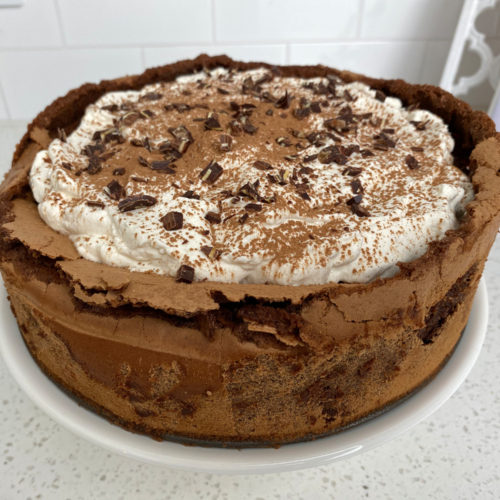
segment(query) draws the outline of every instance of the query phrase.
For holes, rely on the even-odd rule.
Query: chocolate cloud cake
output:
[[[376,79],[323,67],[276,67],[261,63],[239,63],[225,57],[204,57],[151,69],[140,75],[85,85],[56,100],[37,116],[16,149],[13,164],[1,187],[1,270],[13,312],[31,354],[43,371],[73,397],[120,426],[160,439],[228,446],[274,445],[326,436],[382,411],[431,380],[452,353],[465,326],[486,258],[500,224],[500,142],[491,119],[437,87]]]

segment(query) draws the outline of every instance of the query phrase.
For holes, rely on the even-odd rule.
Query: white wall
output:
[[[145,68],[195,56],[202,52],[213,54],[225,53],[241,60],[260,60],[276,63],[321,63],[387,78],[400,77],[412,82],[438,83],[462,5],[460,0],[109,0],[26,0],[21,8],[0,8],[0,119],[30,119],[53,99],[81,83],[140,72]],[[499,9],[485,21],[487,31],[498,45]],[[483,105],[484,92],[476,98],[475,104]]]

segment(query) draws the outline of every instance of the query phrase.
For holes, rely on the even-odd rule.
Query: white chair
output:
[[[456,30],[445,68],[442,75],[440,86],[456,96],[464,95],[471,88],[487,80],[495,90],[494,95],[488,113],[494,120],[497,126],[497,130],[500,130],[500,54],[495,57],[485,40],[485,35],[475,29],[475,21],[482,11],[496,6],[498,0],[465,0],[462,11]],[[473,75],[460,77],[456,82],[457,74],[466,44],[469,44],[470,49],[478,54],[480,61],[479,69]]]

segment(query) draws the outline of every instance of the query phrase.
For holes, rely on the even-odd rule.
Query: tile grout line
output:
[[[144,44],[118,44],[96,45],[67,45],[63,47],[53,46],[42,47],[38,46],[16,47],[10,47],[0,48],[0,53],[33,52],[65,50],[93,50],[120,49],[178,48],[202,46],[233,46],[237,47],[244,46],[281,46],[288,43],[292,45],[343,45],[347,44],[358,45],[385,44],[389,45],[393,44],[410,43],[445,42],[449,40],[443,38],[435,39],[368,39],[358,40],[351,38],[344,39],[315,39],[295,40],[291,42],[284,40],[265,40],[257,42],[247,41],[238,41],[228,42],[224,41],[208,42],[198,41],[182,43],[181,44],[173,42]]]
[[[9,120],[13,120],[12,115],[9,107],[8,104],[5,92],[4,91],[2,83],[0,81],[0,100],[4,101],[3,102],[6,113]]]
[[[56,16],[60,32],[61,39],[63,47],[67,47],[67,42],[65,34],[65,31],[63,27],[62,17],[58,0],[53,0],[55,8]]]

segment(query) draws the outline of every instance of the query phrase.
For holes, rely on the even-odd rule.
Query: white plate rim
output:
[[[479,355],[486,334],[488,319],[488,305],[486,284],[483,277],[478,287],[467,326],[453,354],[443,368],[432,381],[404,401],[384,413],[340,433],[313,441],[287,445],[277,448],[230,449],[189,446],[167,441],[157,442],[148,437],[132,433],[109,423],[103,418],[81,406],[55,385],[39,368],[32,358],[22,339],[3,290],[0,299],[0,350],[6,365],[12,376],[32,401],[53,419],[75,434],[108,450],[140,461],[182,470],[216,473],[237,474],[282,472],[324,465],[369,450],[398,436],[432,414],[450,398],[469,374]]]

